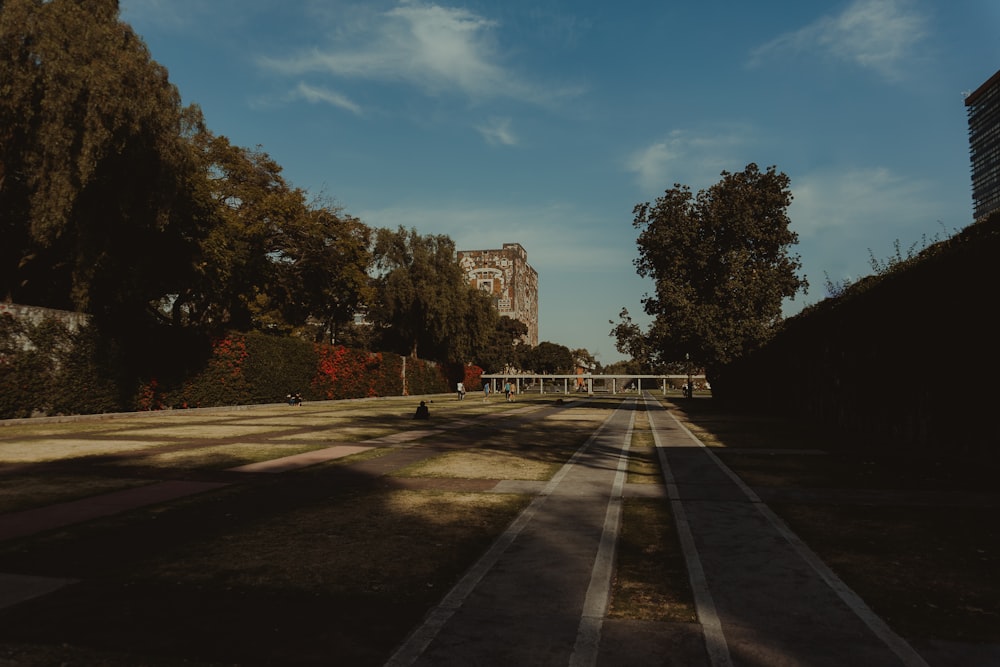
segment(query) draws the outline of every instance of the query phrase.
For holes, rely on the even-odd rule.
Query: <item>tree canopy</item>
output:
[[[376,233],[374,259],[379,275],[376,281],[376,298],[368,313],[380,332],[384,348],[417,357],[446,361],[469,361],[478,349],[488,344],[488,336],[496,324],[498,315],[490,300],[468,284],[456,259],[454,242],[445,235],[421,235],[414,229],[399,228],[395,231],[380,228]]]
[[[95,314],[105,333],[114,336],[155,318],[179,326],[288,333],[313,328],[319,338],[331,337],[369,297],[370,229],[330,203],[307,203],[305,192],[284,182],[281,167],[262,150],[242,148],[207,130],[197,106],[181,107],[180,94],[131,28],[119,20],[116,0],[73,1],[5,0],[0,6],[0,234],[0,290],[8,301]]]
[[[71,1],[5,0],[0,6],[0,231],[5,239],[0,255],[0,285],[5,297],[18,302],[84,311],[98,315],[125,316],[143,309],[185,270],[193,241],[197,236],[189,178],[195,165],[181,136],[182,112],[179,93],[168,80],[166,70],[151,59],[145,46],[128,25],[119,21],[116,0]]]
[[[525,352],[522,361],[525,369],[535,373],[558,374],[572,374],[575,369],[575,361],[572,353],[566,346],[542,340],[538,345]]]
[[[240,147],[208,129],[197,105],[184,106],[164,67],[154,61],[142,40],[119,16],[118,0],[0,0],[0,275],[0,298],[23,304],[93,314],[104,336],[115,342],[133,341],[138,358],[151,331],[196,335],[231,329],[308,336],[317,341],[341,342],[345,334],[376,348],[441,361],[479,361],[499,368],[519,365],[525,325],[499,316],[492,299],[469,286],[456,259],[454,243],[447,236],[418,234],[415,230],[374,230],[325,199],[313,199],[284,179],[281,166],[261,148]],[[350,326],[358,312],[365,312],[372,328]]]
[[[762,173],[753,162],[740,173],[721,172],[721,181],[694,196],[688,186],[677,184],[654,202],[635,205],[633,224],[640,232],[637,242],[640,256],[634,261],[640,276],[653,278],[656,292],[643,300],[644,310],[654,319],[647,333],[641,335],[625,310],[621,322],[614,330],[620,352],[642,353],[660,364],[688,359],[695,365],[709,369],[733,360],[766,341],[781,318],[781,301],[807,288],[807,282],[796,273],[802,267],[798,257],[788,251],[799,239],[789,228],[787,209],[792,200],[788,177],[772,166]]]

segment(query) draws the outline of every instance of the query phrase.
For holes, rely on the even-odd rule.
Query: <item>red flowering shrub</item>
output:
[[[481,377],[484,371],[481,367],[474,365],[468,365],[464,367],[464,379],[463,381],[467,391],[481,387],[482,382]]]
[[[212,355],[204,369],[185,383],[173,402],[182,407],[205,407],[225,405],[241,405],[253,403],[253,388],[244,373],[243,367],[248,357],[246,338],[244,334],[233,333],[212,341]]]
[[[143,383],[139,386],[136,398],[136,409],[139,411],[147,411],[164,409],[167,405],[157,379],[153,378]]]
[[[316,374],[312,382],[312,389],[327,399],[361,398],[379,395],[376,389],[376,379],[378,375],[381,355],[372,355],[366,352],[339,346],[321,344],[315,346],[317,361]]]

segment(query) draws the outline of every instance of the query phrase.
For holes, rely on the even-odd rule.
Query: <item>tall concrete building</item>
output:
[[[975,91],[965,98],[968,116],[974,216],[977,221],[1000,209],[1000,70]]]
[[[479,250],[461,250],[457,252],[458,261],[471,285],[492,296],[500,316],[505,315],[526,325],[528,330],[524,343],[533,347],[538,345],[538,273],[527,263],[527,253],[521,245],[516,243],[504,243],[501,249]]]

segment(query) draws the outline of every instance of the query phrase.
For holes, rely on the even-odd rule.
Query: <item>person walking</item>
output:
[[[484,397],[483,402],[486,402],[488,400],[490,391],[490,383],[488,380],[483,383],[483,389]]]
[[[506,380],[504,386],[505,398],[507,402],[511,402],[511,384],[509,380]]]
[[[465,392],[466,394],[464,383],[460,381],[457,384],[457,390],[458,400],[464,400]]]

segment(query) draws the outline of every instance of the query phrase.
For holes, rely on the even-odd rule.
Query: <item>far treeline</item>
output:
[[[448,236],[419,234],[415,229],[372,229],[325,195],[315,196],[286,182],[280,165],[259,148],[244,148],[209,130],[197,105],[184,106],[164,67],[154,61],[142,39],[120,19],[117,0],[5,0],[0,6],[0,290],[6,302],[89,314],[97,353],[115,360],[116,373],[143,380],[172,374],[173,355],[150,349],[150,341],[169,347],[191,339],[218,340],[232,332],[264,334],[447,363],[472,364],[492,372],[516,365],[541,372],[568,371],[575,360],[569,349],[549,342],[532,349],[517,344],[527,330],[523,323],[499,316],[490,298],[469,286],[457,265],[454,243]]]

